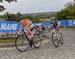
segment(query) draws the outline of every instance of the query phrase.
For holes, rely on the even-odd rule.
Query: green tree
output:
[[[3,1],[5,1],[9,3],[13,2],[13,1],[17,2],[17,0],[4,0],[0,0],[1,3],[3,3]],[[0,12],[4,11],[6,8],[2,5],[0,5]]]
[[[75,3],[74,2],[70,2],[69,4],[68,2],[64,9],[58,12],[57,11],[56,18],[59,19],[75,19]]]

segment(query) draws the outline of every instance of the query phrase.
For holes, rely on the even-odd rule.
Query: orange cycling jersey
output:
[[[28,25],[30,21],[27,19],[23,19],[25,20],[21,20],[21,23],[25,25]]]

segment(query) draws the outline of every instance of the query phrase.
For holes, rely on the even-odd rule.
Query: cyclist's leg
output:
[[[60,32],[60,30],[59,26],[56,26],[56,31],[59,32]]]
[[[27,27],[27,30],[31,37],[34,38],[34,36],[31,30],[32,27],[28,26],[30,27]]]

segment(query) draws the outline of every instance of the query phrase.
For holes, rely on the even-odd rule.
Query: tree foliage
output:
[[[17,0],[0,0],[0,3],[3,3],[5,1],[9,3],[13,2],[13,1],[17,2]],[[2,5],[0,5],[0,12],[4,11],[6,8]]]
[[[9,15],[11,20],[9,21],[20,21],[22,19],[20,18],[22,15],[23,19],[25,17],[29,19],[34,22],[40,22],[41,20],[40,19],[50,18],[50,15],[48,14],[42,14],[44,13],[38,14],[34,14],[36,15],[30,14],[22,14],[19,12],[15,14],[13,14],[8,12],[4,13],[6,14],[0,15],[0,19],[1,18],[5,20],[9,18],[8,17]]]
[[[69,4],[68,2],[64,9],[58,12],[57,11],[56,18],[59,19],[75,19],[75,3],[74,2],[70,2]]]
[[[0,10],[1,12],[5,10],[4,6],[2,5],[0,5]]]

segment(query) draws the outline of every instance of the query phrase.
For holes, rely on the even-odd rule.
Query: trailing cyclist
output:
[[[54,29],[53,28],[57,31],[60,31],[58,21],[54,18],[49,19],[51,20],[51,26],[47,27],[50,29]]]

